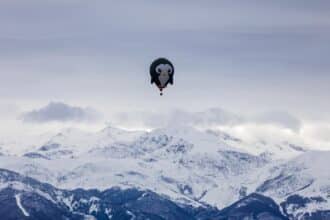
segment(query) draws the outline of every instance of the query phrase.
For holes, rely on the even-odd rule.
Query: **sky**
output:
[[[185,123],[202,126],[215,126],[245,136],[270,136],[274,134],[302,142],[315,147],[330,150],[330,43],[330,1],[324,0],[222,1],[218,0],[198,1],[150,0],[128,1],[34,0],[27,1],[4,0],[0,2],[0,121],[0,137],[6,134],[19,135],[30,132],[38,132],[69,126],[96,128],[109,124],[132,128],[158,127],[172,123]],[[148,72],[150,63],[157,57],[168,57],[175,66],[175,86],[169,86],[161,98],[155,87],[151,85]]]

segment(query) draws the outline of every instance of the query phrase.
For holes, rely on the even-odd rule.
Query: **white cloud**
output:
[[[288,113],[284,112],[277,112],[273,111],[275,112],[268,112],[257,116],[253,119],[251,120],[262,124],[271,124],[276,125],[281,127],[290,129],[298,132],[302,125],[300,120]]]
[[[211,108],[204,111],[194,112],[190,112],[182,110],[176,110],[166,113],[145,112],[119,113],[115,119],[118,124],[136,125],[150,127],[161,127],[175,125],[182,125],[202,127],[233,126],[236,126],[246,124],[259,124],[277,126],[294,131],[298,131],[301,127],[301,122],[299,119],[288,113],[282,112],[269,112],[254,116],[239,115],[220,108]]]
[[[143,126],[151,128],[169,126],[179,126],[181,125],[206,127],[222,125],[230,125],[240,123],[244,120],[241,117],[226,111],[220,108],[213,108],[207,110],[203,112],[190,112],[182,110],[176,110],[166,113],[161,112],[157,113],[153,112],[131,112],[121,113],[117,114],[114,119],[117,124],[132,126],[136,125]]]
[[[218,108],[212,108],[204,111],[196,112],[190,112],[181,110],[177,110],[165,113],[144,112],[121,113],[112,119],[114,125],[119,125],[128,128],[149,128],[149,129],[167,126],[191,126],[203,129],[219,129],[231,135],[251,143],[254,143],[262,140],[271,143],[282,143],[287,142],[313,149],[330,150],[330,124],[325,122],[301,120],[293,115],[285,112],[267,112],[251,116],[241,113],[237,114]]]

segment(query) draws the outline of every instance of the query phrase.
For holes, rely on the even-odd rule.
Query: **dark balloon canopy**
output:
[[[160,95],[162,95],[162,90],[168,86],[169,82],[172,86],[174,82],[173,75],[174,77],[174,67],[173,65],[168,59],[164,58],[159,58],[155,60],[151,64],[150,68],[151,84],[155,83],[155,84],[161,92]]]

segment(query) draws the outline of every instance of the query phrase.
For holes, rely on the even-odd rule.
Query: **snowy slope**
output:
[[[266,181],[257,188],[257,192],[262,193],[274,199],[279,203],[283,203],[288,213],[294,216],[299,216],[308,213],[316,212],[322,210],[330,210],[330,152],[310,151],[295,158],[287,162],[275,166],[270,169],[268,175],[265,179]],[[304,204],[291,203],[292,199],[298,197],[304,200],[305,198]]]
[[[1,167],[13,170],[53,184],[59,187],[74,189],[78,187],[103,189],[115,186],[129,187],[134,186],[165,194],[176,200],[197,205],[204,202],[210,202],[221,207],[228,205],[239,198],[238,193],[240,186],[235,179],[262,166],[267,163],[267,159],[241,152],[221,141],[212,135],[187,127],[158,129],[148,133],[130,132],[124,134],[124,131],[111,128],[110,132],[108,128],[96,134],[86,134],[79,131],[68,130],[54,136],[40,147],[18,159],[14,156],[2,157],[0,164]],[[230,179],[235,180],[233,184],[228,181]],[[218,201],[218,196],[224,197]]]
[[[0,215],[2,220],[17,219],[27,219],[42,220],[47,219],[51,220],[66,219],[80,220],[91,219],[173,219],[191,220],[198,219],[193,216],[191,208],[186,210],[178,206],[177,204],[150,191],[141,191],[134,189],[129,189],[125,190],[118,188],[111,188],[103,191],[95,190],[84,190],[80,189],[74,190],[62,190],[45,183],[40,182],[34,179],[23,176],[11,171],[0,169]],[[204,208],[204,212],[208,213],[208,209]],[[197,218],[202,220],[207,218]]]
[[[321,196],[325,201],[318,203],[311,203],[307,207],[301,207],[297,210],[292,210],[287,202],[287,211],[295,215],[299,212],[329,209],[329,172],[327,157],[329,158],[328,152],[310,152],[305,149],[287,142],[279,144],[263,142],[258,148],[254,144],[247,145],[246,141],[239,139],[228,134],[211,131],[204,132],[188,127],[169,127],[148,132],[133,132],[109,127],[94,134],[74,129],[68,129],[50,137],[40,145],[35,144],[20,154],[8,152],[0,157],[0,168],[6,168],[65,189],[90,188],[106,189],[115,186],[126,188],[136,187],[140,189],[147,189],[166,196],[177,202],[197,206],[208,204],[223,208],[233,203],[251,193],[258,192],[271,197],[279,204],[287,201],[291,195],[300,195],[308,198],[317,196]],[[310,161],[320,161],[314,164]]]
[[[248,153],[255,155],[263,154],[271,157],[271,158],[280,160],[283,159],[289,159],[297,156],[309,150],[308,148],[291,143],[287,141],[277,141],[277,142],[261,139],[254,141],[249,141],[238,138],[226,133],[219,130],[207,130],[206,133],[212,134],[228,144]]]
[[[62,190],[48,184],[43,183],[34,179],[20,175],[12,171],[0,169],[0,215],[2,220],[17,219],[51,220],[66,219],[98,219],[102,220],[119,219],[143,219],[158,220],[162,219],[175,220],[194,220],[225,219],[250,219],[254,216],[258,219],[263,220],[267,219],[280,220],[288,220],[282,213],[281,215],[279,206],[271,199],[258,194],[252,194],[244,198],[224,209],[220,210],[214,207],[206,206],[195,207],[184,205],[179,205],[165,197],[157,194],[149,190],[143,191],[134,188],[126,189],[121,189],[117,187],[107,189],[103,191],[78,189],[74,190]]]

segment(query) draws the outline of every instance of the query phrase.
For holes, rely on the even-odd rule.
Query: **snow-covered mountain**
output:
[[[100,219],[104,220],[115,219],[134,219],[141,220],[145,219],[156,220],[166,219],[173,220],[179,219],[184,220],[230,219],[234,218],[245,219],[263,219],[286,220],[287,218],[281,214],[279,207],[273,200],[258,194],[252,194],[244,198],[232,205],[222,210],[213,207],[207,206],[194,207],[185,205],[179,205],[164,197],[148,190],[143,191],[132,188],[130,189],[121,189],[117,187],[104,190],[86,190],[82,189],[70,190],[61,190],[49,184],[43,183],[33,179],[8,170],[0,169],[0,215],[2,220],[13,219],[55,220],[64,219]]]
[[[272,141],[268,141],[264,139],[260,139],[255,141],[249,141],[238,138],[224,132],[217,130],[207,130],[206,132],[214,135],[228,144],[251,154],[256,155],[264,154],[270,156],[274,159],[289,159],[299,155],[304,152],[308,151],[308,148],[291,143],[287,141],[278,141],[276,142]]]
[[[149,190],[166,197],[178,204],[188,205],[197,208],[207,205],[216,206],[219,210],[227,207],[250,194],[256,192],[274,199],[281,208],[282,214],[293,217],[311,215],[320,211],[330,210],[330,163],[329,158],[330,152],[318,152],[286,142],[276,143],[269,143],[262,140],[254,145],[231,135],[218,131],[202,131],[189,127],[181,127],[157,129],[150,132],[134,132],[108,127],[99,132],[94,133],[86,132],[75,129],[67,129],[57,134],[48,136],[41,144],[37,143],[22,147],[22,152],[16,150],[11,153],[9,148],[3,145],[0,151],[0,168],[8,169],[67,190],[73,190],[78,188],[106,190],[112,187],[120,187],[124,189],[136,188],[140,190]],[[292,202],[297,196],[307,201],[303,205]]]
[[[255,190],[258,192],[268,196],[274,199],[283,206],[284,211],[293,216],[302,216],[306,213],[311,213],[323,210],[330,210],[330,160],[329,162],[330,152],[324,152],[310,151],[295,158],[287,162],[272,167],[269,171],[269,175],[264,182]]]

